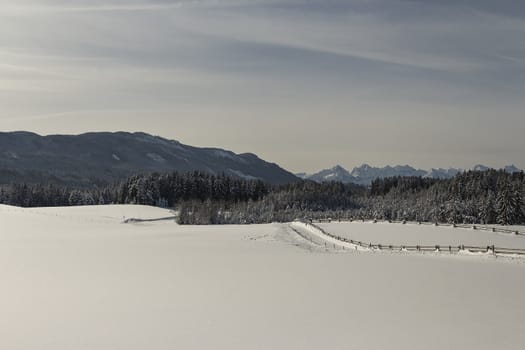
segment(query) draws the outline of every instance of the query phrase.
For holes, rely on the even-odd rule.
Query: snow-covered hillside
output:
[[[398,254],[336,253],[304,240],[285,224],[238,226],[177,226],[170,217],[174,214],[167,210],[141,206],[106,206],[40,209],[28,209],[0,206],[0,311],[0,348],[17,350],[36,349],[343,349],[522,349],[525,342],[525,301],[523,297],[525,264],[472,257],[458,258]],[[120,222],[131,218],[153,219],[161,218],[165,220],[126,224]],[[395,226],[368,224],[376,231]]]

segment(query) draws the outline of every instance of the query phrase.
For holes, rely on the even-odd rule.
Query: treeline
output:
[[[223,175],[213,175],[201,172],[137,175],[115,184],[104,187],[82,190],[50,185],[13,184],[0,187],[0,203],[25,207],[34,207],[103,204],[141,204],[175,208],[179,211],[178,223],[185,224],[265,223],[276,221],[288,221],[298,218],[310,218],[403,220],[451,223],[504,224],[525,224],[525,207],[524,203],[525,177],[523,172],[510,174],[504,171],[489,170],[485,171],[468,171],[450,179],[429,179],[417,177],[396,177],[374,180],[369,188],[357,185],[332,182],[319,184],[311,181],[303,181],[281,186],[271,186],[260,181],[235,178]]]
[[[0,186],[0,203],[17,206],[27,207],[69,206],[103,204],[139,204],[166,207],[174,207],[182,202],[192,200],[203,201],[207,200],[216,201],[235,202],[252,200],[257,201],[270,192],[270,186],[261,181],[234,178],[223,175],[213,175],[202,172],[196,171],[188,173],[180,173],[137,175],[115,184],[99,188],[85,189],[77,189],[48,184],[13,184]]]
[[[504,225],[525,224],[525,207],[524,203],[525,177],[523,172],[511,174],[501,170],[464,172],[451,179],[430,179],[418,177],[395,177],[375,180],[368,189],[357,185],[346,185],[334,182],[321,184],[305,181],[275,188],[260,200],[234,203],[209,201],[204,203],[189,201],[181,203],[179,222],[186,224],[246,223],[260,223],[276,221],[288,221],[298,218],[325,219],[369,219],[449,223],[500,224]]]
[[[259,180],[248,180],[230,177],[225,175],[213,175],[203,172],[195,171],[187,173],[154,174],[143,176],[134,176],[118,184],[116,192],[116,203],[123,204],[135,204],[154,205],[164,207],[174,207],[182,202],[195,200],[201,202],[208,200],[215,202],[224,201],[224,202],[257,201],[269,193],[270,189],[269,185]]]
[[[116,203],[117,193],[116,189],[112,187],[98,188],[87,190],[82,190],[50,184],[43,185],[41,184],[11,184],[0,186],[0,204],[4,204],[22,207],[49,207],[90,205],[101,204],[111,204]]]
[[[525,176],[523,172],[511,174],[501,170],[489,170],[485,171],[468,171],[447,180],[418,179],[410,178],[393,178],[373,181],[371,188],[370,197],[362,199],[361,206],[356,215],[360,217],[390,220],[408,220],[434,222],[459,223],[499,224],[508,225],[525,223],[525,208],[524,204]]]
[[[291,221],[298,218],[328,216],[345,211],[359,209],[359,199],[367,194],[366,188],[360,185],[332,182],[320,184],[312,181],[301,181],[294,183],[273,188],[270,192],[258,200],[238,201],[233,202],[207,200],[203,202],[194,200],[183,201],[179,207],[179,213],[178,222],[182,224],[241,224],[283,222]]]
[[[179,212],[179,224],[262,223],[277,221],[289,221],[303,216],[328,215],[333,212],[359,208],[359,198],[366,195],[367,189],[359,185],[336,183],[325,183],[321,184],[310,181],[303,181],[281,186],[272,186],[260,181],[235,178],[224,175],[212,175],[202,172],[179,173],[175,172],[168,174],[154,174],[133,176],[123,181],[106,187],[80,190],[52,185],[26,184],[17,184],[0,187],[0,203],[24,207],[68,206],[103,204],[140,204],[171,208],[176,208]]]

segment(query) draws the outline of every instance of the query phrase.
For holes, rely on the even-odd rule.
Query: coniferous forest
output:
[[[12,184],[0,186],[0,203],[25,207],[65,206],[105,204],[141,204],[172,208],[178,212],[178,222],[182,224],[197,224],[260,223],[289,221],[299,218],[309,218],[401,220],[448,223],[497,224],[525,224],[525,207],[524,203],[525,177],[523,172],[510,174],[501,170],[465,171],[451,179],[429,179],[418,177],[395,177],[375,180],[369,187],[335,182],[319,183],[311,181],[301,181],[279,186],[272,186],[261,181],[240,179],[222,175],[213,175],[201,172],[137,175],[115,184],[89,189],[70,188],[54,185],[26,184]]]

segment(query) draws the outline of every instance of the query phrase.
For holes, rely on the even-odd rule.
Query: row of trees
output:
[[[45,207],[68,206],[83,205],[108,204],[113,202],[113,195],[109,193],[109,189],[96,189],[85,191],[53,185],[25,184],[12,184],[8,185],[0,186],[0,203],[9,205],[25,207]]]
[[[503,171],[489,170],[484,172],[478,171],[469,171],[447,180],[437,180],[406,178],[393,178],[373,181],[369,197],[363,198],[357,215],[364,217],[391,220],[411,220],[456,223],[481,223],[490,224],[497,223],[505,225],[525,223],[525,207],[524,203],[525,177],[523,172],[511,174]]]
[[[300,217],[323,218],[353,218],[426,221],[430,222],[503,224],[507,225],[525,223],[525,209],[524,200],[525,176],[523,172],[510,174],[503,171],[489,170],[484,172],[469,171],[447,180],[428,179],[417,177],[397,177],[375,180],[368,189],[358,185],[333,182],[319,184],[311,181],[301,181],[283,186],[273,187],[260,181],[248,180],[201,172],[137,175],[107,187],[84,190],[73,189],[52,185],[39,185],[17,184],[0,187],[0,203],[26,207],[34,207],[103,204],[141,204],[165,207],[177,207],[180,213],[178,222],[186,224],[257,223],[292,220]]]
[[[355,210],[359,208],[359,199],[367,194],[366,188],[358,185],[333,182],[320,184],[312,181],[303,181],[274,188],[259,200],[237,201],[233,202],[223,201],[212,201],[208,200],[203,203],[195,200],[184,201],[180,203],[178,221],[182,224],[245,224],[256,223],[285,222],[304,217],[312,217],[325,216],[347,210]]]
[[[232,202],[254,200],[258,200],[270,192],[270,186],[261,181],[235,178],[224,175],[213,175],[203,172],[196,171],[187,173],[180,173],[141,175],[131,177],[119,184],[116,190],[116,202],[123,204],[129,203],[173,207],[183,201],[197,200],[202,202],[206,200]]]
[[[183,201],[180,206],[181,212],[179,222],[186,224],[240,223],[256,223],[278,221],[288,221],[302,217],[317,219],[324,218],[348,218],[388,220],[404,220],[449,223],[496,224],[508,225],[525,223],[525,207],[524,203],[525,177],[523,173],[510,174],[503,171],[490,170],[485,172],[471,171],[460,174],[452,179],[428,179],[417,177],[398,177],[375,180],[368,189],[358,185],[347,185],[335,182],[321,184],[305,181],[275,188],[259,201],[230,203],[226,202],[207,202],[202,206],[196,201]]]
[[[189,173],[151,174],[133,176],[119,183],[100,188],[86,189],[74,189],[57,185],[25,184],[13,184],[0,186],[0,203],[24,207],[74,206],[79,205],[110,204],[139,204],[166,207],[174,207],[184,201],[192,200],[203,201],[209,200],[214,201],[235,202],[252,200],[257,201],[269,193],[270,187],[262,181],[238,179],[222,175],[217,176],[197,171]]]

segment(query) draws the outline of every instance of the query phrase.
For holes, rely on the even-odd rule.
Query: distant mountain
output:
[[[454,177],[454,176],[463,171],[462,169],[450,168],[446,169],[442,168],[433,168],[427,172],[423,177],[428,178],[438,178],[445,179]],[[484,171],[490,169],[481,170],[482,165],[477,167],[481,167],[477,171]]]
[[[295,173],[295,176],[301,179],[305,179],[308,178],[309,175],[307,173],[303,172],[299,173]]]
[[[408,165],[379,167],[373,167],[367,164],[356,167],[350,172],[338,165],[332,168],[323,170],[317,173],[310,175],[302,174],[301,178],[308,179],[318,182],[338,181],[345,183],[354,183],[364,185],[369,185],[374,179],[398,176],[413,176],[429,178],[439,178],[444,179],[451,178],[459,173],[464,171],[463,169],[453,168],[444,169],[442,168],[434,168],[427,170],[416,169]],[[512,173],[522,171],[513,165],[502,168],[506,171]],[[490,169],[489,167],[482,165],[477,165],[471,170],[483,171]]]
[[[274,184],[288,183],[299,180],[296,176],[273,163],[267,162],[250,153],[238,154],[218,148],[201,148],[184,145],[179,142],[143,133],[115,132],[88,133],[80,135],[60,135],[42,136],[27,132],[13,132],[9,133],[0,133],[0,183],[19,182],[50,182],[73,185],[88,185],[111,182],[136,173],[179,171],[183,172],[197,170],[217,174],[221,173],[247,179],[259,179]]]
[[[338,165],[330,169],[326,169],[312,175],[306,177],[309,179],[318,182],[325,182],[332,181],[341,182],[345,183],[356,182],[356,178],[350,174],[347,170],[342,167]]]
[[[511,173],[521,172],[522,170],[513,165],[508,165],[503,168],[506,172]]]
[[[367,164],[363,164],[362,166],[354,168],[350,174],[357,179],[357,183],[367,185],[371,183],[374,179],[381,178],[396,176],[423,176],[427,173],[422,170],[418,170],[414,168],[407,165],[399,166],[388,166],[380,168],[378,167],[373,167]]]
[[[477,165],[475,165],[472,170],[477,171],[485,171],[490,169],[489,167],[479,164]]]
[[[363,164],[362,166],[356,167],[350,172],[341,166],[339,165],[329,169],[326,169],[314,174],[304,176],[303,178],[319,182],[336,181],[346,183],[353,183],[367,185],[371,183],[374,179],[395,176],[423,176],[428,172],[421,170],[417,170],[407,165],[403,166],[393,166],[395,167],[388,166],[381,168],[373,167],[367,164]]]

